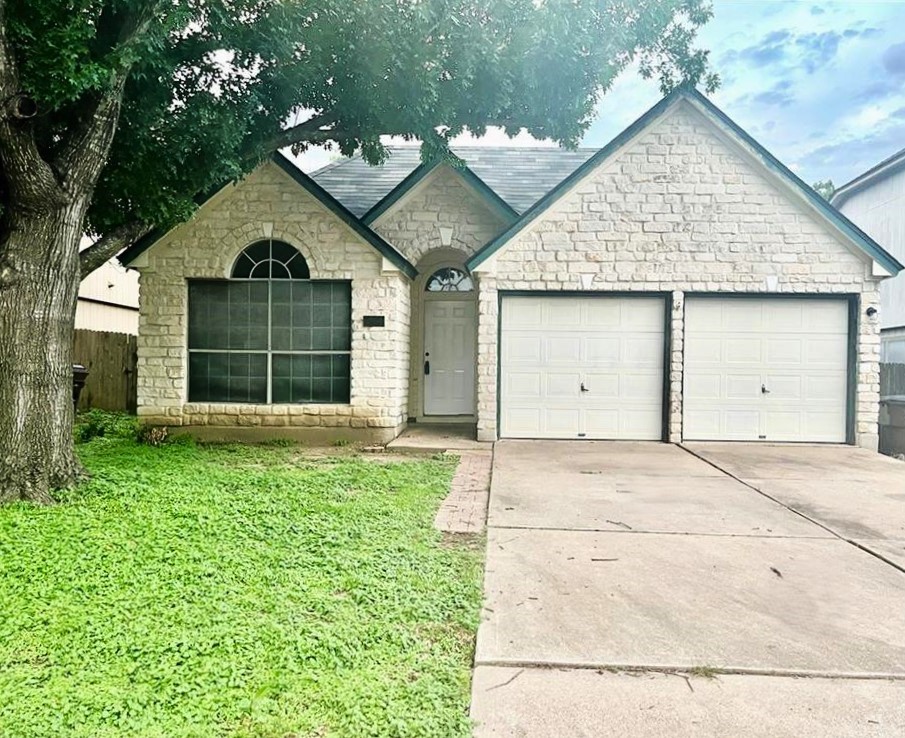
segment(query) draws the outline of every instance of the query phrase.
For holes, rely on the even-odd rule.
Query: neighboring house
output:
[[[139,314],[139,290],[137,273],[126,269],[115,260],[111,260],[100,267],[85,278],[80,284],[75,321],[75,328],[85,330],[122,333],[134,335],[138,333]]]
[[[836,190],[831,200],[832,204],[899,260],[905,260],[905,148]],[[881,362],[905,363],[905,279],[901,276],[883,282],[880,290]]]
[[[678,91],[662,101],[597,153],[539,149],[461,150],[468,168],[418,164],[415,151],[395,149],[387,165],[374,169],[353,158],[307,176],[279,154],[237,184],[223,187],[185,224],[135,243],[120,259],[141,272],[142,293],[139,344],[139,413],[147,422],[187,427],[211,435],[255,438],[266,430],[298,436],[346,435],[388,441],[412,421],[475,422],[478,437],[848,442],[877,447],[880,280],[901,271],[902,264],[865,236],[697,92]]]

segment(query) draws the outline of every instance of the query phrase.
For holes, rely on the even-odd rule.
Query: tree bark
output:
[[[0,243],[3,265],[0,280],[0,453],[0,503],[23,500],[46,504],[53,501],[52,490],[73,485],[83,474],[74,449],[72,429],[73,414],[71,361],[74,321],[80,275],[78,249],[88,198],[83,196],[45,209],[12,209],[5,214]]]

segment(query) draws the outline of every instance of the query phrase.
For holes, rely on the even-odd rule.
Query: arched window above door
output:
[[[425,289],[426,292],[469,292],[473,291],[474,287],[472,279],[465,271],[452,267],[444,267],[435,271],[427,281]]]

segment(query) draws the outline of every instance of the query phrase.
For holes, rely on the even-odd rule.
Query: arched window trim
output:
[[[230,274],[231,279],[257,280],[262,279],[310,279],[310,271],[307,262],[298,249],[283,240],[269,238],[255,241],[244,248],[234,261]],[[266,244],[266,253],[262,253],[261,247]],[[275,249],[283,253],[275,255]]]
[[[465,270],[456,266],[447,265],[435,269],[425,283],[424,291],[429,294],[448,293],[467,293],[475,291],[473,281],[469,273]]]

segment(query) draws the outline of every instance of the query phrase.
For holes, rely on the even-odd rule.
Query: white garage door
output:
[[[846,441],[846,417],[848,334],[848,303],[842,300],[755,299],[740,298],[688,298],[685,310],[684,439],[690,440],[793,441],[840,442]]]
[[[501,437],[510,438],[661,439],[662,411],[665,304],[661,297],[534,297],[504,296],[501,307]]]

